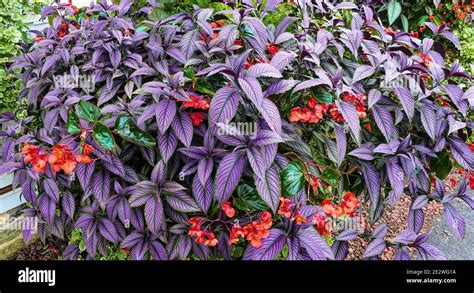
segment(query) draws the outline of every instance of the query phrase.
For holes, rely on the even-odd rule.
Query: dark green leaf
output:
[[[93,104],[87,101],[83,100],[81,100],[77,106],[76,104],[76,112],[79,117],[85,120],[92,122],[96,121],[100,118],[101,114],[101,112],[99,108]]]
[[[68,133],[73,134],[77,134],[81,132],[80,121],[80,120],[77,114],[71,109],[69,111],[68,109],[67,122],[67,129]]]
[[[311,93],[318,103],[325,104],[332,104],[334,101],[334,97],[332,92],[323,87],[315,87],[311,89]]]
[[[296,194],[303,188],[305,180],[304,177],[304,166],[301,162],[297,161],[293,161],[288,164],[286,168],[280,173],[281,179],[282,190],[283,196],[292,196]]]
[[[234,198],[234,204],[238,209],[243,211],[260,210],[267,210],[268,208],[264,201],[261,198],[255,188],[253,188],[246,184],[242,184],[237,187],[237,197]]]
[[[106,126],[101,123],[98,122],[94,124],[93,131],[93,137],[100,145],[106,149],[110,150],[114,148],[115,145],[114,138],[111,132]]]
[[[447,152],[445,151],[444,151],[438,154],[437,153],[438,158],[432,158],[430,162],[430,166],[431,170],[435,172],[436,176],[437,177],[442,180],[446,178],[450,173],[452,169],[453,165],[451,161]]]
[[[196,87],[196,91],[200,93],[212,96],[216,95],[210,83],[205,80],[201,78],[196,78],[194,81]]]
[[[115,128],[116,132],[123,138],[135,144],[147,147],[154,146],[156,143],[155,138],[146,132],[141,130],[132,122],[131,118],[125,115],[122,115],[117,118]]]

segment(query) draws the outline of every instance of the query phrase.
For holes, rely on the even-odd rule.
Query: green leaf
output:
[[[311,93],[318,103],[328,104],[332,104],[334,101],[334,97],[332,92],[323,87],[314,87],[311,89]]]
[[[123,138],[135,144],[143,146],[148,147],[156,145],[155,138],[146,132],[139,129],[132,121],[130,117],[125,115],[122,115],[117,118],[115,128],[116,132]]]
[[[196,78],[194,81],[196,87],[196,91],[200,93],[205,94],[212,96],[216,95],[215,94],[211,84],[205,80],[201,78]]]
[[[98,122],[94,124],[93,131],[93,138],[103,147],[108,150],[110,150],[114,148],[115,144],[114,138],[111,132],[106,126],[99,122]]]
[[[150,28],[149,27],[148,25],[142,25],[138,26],[135,30],[135,32],[139,32],[146,31]]]
[[[392,25],[395,20],[400,16],[402,9],[401,4],[394,0],[393,0],[389,2],[388,7],[388,15],[389,25]]]
[[[407,32],[409,31],[409,24],[408,19],[405,15],[401,15],[401,17],[403,28],[404,31]]]
[[[442,180],[446,178],[450,173],[453,167],[453,165],[451,161],[447,152],[445,151],[444,151],[438,154],[437,153],[438,158],[432,158],[430,162],[430,166],[431,170],[435,172],[436,177],[437,177]]]
[[[332,169],[326,168],[322,174],[321,177],[321,179],[328,182],[332,185],[338,184],[337,183],[341,177],[341,173],[336,171]]]
[[[288,164],[286,168],[280,173],[282,189],[283,196],[292,196],[296,194],[303,188],[305,180],[304,177],[304,166],[301,162],[297,161],[293,161]]]
[[[80,121],[80,120],[77,114],[71,109],[68,110],[67,119],[67,129],[68,133],[73,134],[77,134],[81,132]]]
[[[268,208],[264,201],[261,198],[255,188],[253,188],[246,184],[242,184],[237,187],[237,197],[234,198],[234,204],[238,209],[243,211],[262,210],[267,210]]]
[[[79,117],[83,119],[88,121],[93,122],[97,121],[100,117],[101,116],[101,112],[99,108],[93,104],[87,101],[83,100],[81,100],[77,106],[76,104],[76,112]]]

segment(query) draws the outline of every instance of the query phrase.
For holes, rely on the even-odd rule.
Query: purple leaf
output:
[[[234,190],[238,183],[243,172],[244,167],[245,163],[245,156],[240,152],[233,152],[226,155],[221,162],[217,170],[216,177],[216,191],[218,200],[221,204],[225,202],[229,198],[231,194]]]
[[[54,219],[56,206],[54,200],[45,194],[39,198],[38,205],[40,211],[44,219],[48,224],[52,224]]]
[[[335,240],[331,248],[335,256],[335,260],[343,260],[346,258],[348,251],[349,246],[347,241],[341,241]]]
[[[273,260],[279,255],[285,244],[286,236],[284,231],[279,229],[274,228],[270,230],[269,236],[262,241],[262,246],[256,249],[253,255],[253,260]]]
[[[402,169],[396,157],[386,157],[385,162],[386,170],[392,189],[389,194],[389,204],[394,205],[402,195],[404,186],[404,174]]]
[[[415,210],[410,210],[408,216],[408,228],[416,233],[420,232],[423,226],[424,220],[424,214],[422,209],[419,209]]]
[[[427,104],[421,104],[423,105],[419,108],[420,114],[421,122],[425,130],[432,140],[435,141],[436,139],[436,125],[437,121],[436,114],[432,106]]]
[[[410,121],[413,119],[414,115],[414,99],[409,89],[405,88],[397,88],[393,90],[395,91],[394,92],[398,97],[406,114]]]
[[[347,229],[349,230],[345,230],[338,235],[336,239],[336,240],[341,241],[348,241],[353,240],[357,238],[358,234],[357,230],[351,229]]]
[[[420,195],[416,197],[416,198],[413,202],[411,208],[412,209],[414,210],[423,208],[428,202],[428,196],[426,195]]]
[[[313,227],[308,227],[310,228],[301,229],[299,233],[299,237],[300,241],[302,247],[304,247],[312,260],[316,260],[335,259],[334,255],[331,249],[328,245],[320,236]]]
[[[380,189],[381,187],[379,175],[377,171],[373,165],[369,163],[362,163],[362,171],[366,185],[370,195],[371,201],[374,206],[376,206],[379,200],[380,194]]]
[[[71,192],[69,191],[65,191],[62,196],[62,202],[61,200],[62,207],[65,213],[72,219],[74,218],[75,204],[75,200]]]
[[[359,117],[356,109],[354,105],[350,103],[346,102],[341,102],[337,100],[336,101],[336,105],[343,117],[347,122],[355,140],[357,144],[360,144],[360,128]]]
[[[337,164],[339,167],[342,163],[345,157],[347,145],[346,136],[344,129],[344,128],[337,124],[335,125],[336,139],[336,143],[337,152],[336,154]]]
[[[247,97],[255,106],[259,107],[262,103],[263,95],[262,90],[260,84],[257,80],[256,78],[250,77],[247,77],[243,78],[239,78],[238,81],[240,86]]]
[[[170,206],[174,209],[181,212],[198,212],[201,210],[200,209],[194,200],[188,195],[184,192],[180,191],[172,194],[166,194],[165,197]]]
[[[200,180],[203,185],[207,182],[212,172],[214,164],[212,157],[207,157],[202,159],[201,159],[198,164],[198,169],[197,173]]]
[[[461,166],[468,170],[474,170],[474,154],[470,149],[469,147],[464,141],[457,137],[449,137],[448,139],[452,155]]]
[[[239,102],[239,93],[232,88],[227,87],[223,87],[217,91],[215,96],[211,100],[209,112],[209,120],[214,123],[222,122],[225,123],[229,122],[236,114]]]
[[[456,209],[450,204],[445,202],[444,207],[444,214],[446,222],[451,229],[454,233],[455,235],[461,239],[464,239],[465,229],[465,223],[464,219],[460,216]]]
[[[362,66],[358,66],[354,72],[353,78],[352,80],[352,84],[356,84],[355,83],[371,76],[375,73],[375,67],[367,65],[360,65]]]
[[[349,155],[365,160],[370,161],[374,159],[372,149],[365,145],[362,146],[348,153],[348,155]]]
[[[43,181],[43,184],[45,191],[51,199],[53,199],[55,203],[58,203],[59,201],[59,189],[56,183],[53,179],[47,178]]]
[[[281,78],[283,77],[278,69],[273,66],[273,65],[266,63],[258,63],[254,65],[253,65],[248,69],[247,74],[248,76],[256,78],[259,77],[266,77]]]
[[[104,201],[104,202],[109,198],[110,194],[110,175],[108,171],[104,170],[105,171],[95,171],[95,172],[92,178],[92,188],[95,196],[100,200]]]
[[[265,171],[263,178],[255,177],[255,183],[257,190],[259,194],[263,200],[274,212],[278,209],[279,199],[281,192],[280,180],[278,172],[272,167]]]
[[[158,234],[160,227],[164,224],[162,221],[163,211],[163,207],[162,202],[160,198],[156,196],[152,196],[146,201],[144,214],[145,216],[145,220],[151,232],[155,234]]]
[[[83,163],[79,163],[77,164],[76,173],[78,176],[79,181],[82,187],[83,191],[86,191],[87,187],[88,187],[93,173],[95,168],[95,162],[94,162],[87,164]]]
[[[159,136],[158,143],[159,148],[162,158],[165,163],[169,160],[175,151],[176,149],[178,140],[174,133],[169,128],[165,133]]]
[[[186,147],[190,147],[192,138],[193,136],[193,127],[192,122],[190,117],[187,113],[182,111],[178,111],[171,124],[171,126],[174,132],[178,138]]]
[[[394,125],[392,116],[389,110],[382,106],[378,106],[376,105],[372,107],[372,112],[376,123],[378,127],[388,142],[392,141],[393,139],[397,138],[397,131]]]
[[[176,103],[174,100],[170,99],[162,99],[158,104],[156,108],[156,118],[158,126],[159,129],[161,133],[163,133],[168,129],[176,115]]]
[[[197,176],[195,176],[193,182],[192,188],[194,197],[198,205],[205,214],[208,210],[211,204],[213,197],[213,187],[212,180],[209,180],[204,184],[203,185]]]
[[[102,218],[99,222],[98,228],[102,236],[113,243],[117,243],[119,241],[118,238],[119,238],[116,229],[114,225],[110,220],[106,218]]]
[[[282,124],[281,123],[281,119],[279,111],[277,107],[270,99],[264,98],[263,98],[261,102],[261,104],[256,106],[259,111],[272,130],[278,134],[281,133]]]
[[[385,240],[378,238],[376,239],[374,239],[367,247],[363,255],[363,258],[367,258],[380,255],[385,249],[386,248],[386,244]]]
[[[159,241],[155,240],[156,241],[150,241],[149,243],[149,247],[150,253],[154,261],[155,260],[160,260],[160,261],[169,259],[167,257],[166,250],[163,246]]]
[[[281,50],[275,54],[272,59],[270,63],[272,65],[278,70],[283,71],[287,65],[288,66],[295,58],[295,54],[291,52],[286,52]]]
[[[437,260],[446,260],[446,258],[443,252],[442,252],[437,248],[431,244],[427,243],[422,243],[424,244],[420,244],[417,248],[421,258],[425,260],[430,256],[432,259]]]

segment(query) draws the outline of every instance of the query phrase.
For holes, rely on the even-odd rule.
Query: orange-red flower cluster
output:
[[[189,97],[191,101],[185,101],[182,103],[185,108],[191,108],[195,109],[208,110],[209,108],[209,100],[199,96],[190,95]],[[204,113],[200,112],[191,112],[190,116],[193,126],[197,127],[198,126],[204,121],[205,117]]]
[[[72,149],[68,145],[58,144],[52,148],[51,152],[48,157],[48,161],[52,166],[53,172],[58,172],[62,170],[67,174],[71,173],[76,168],[77,164],[76,158]]]
[[[226,202],[224,203],[223,203],[221,208],[224,213],[225,213],[227,217],[231,218],[235,216],[235,210],[232,206],[231,202]]]
[[[189,220],[192,226],[189,230],[188,235],[191,237],[196,237],[195,239],[196,243],[203,245],[212,247],[217,245],[218,241],[215,236],[213,232],[206,231],[202,230],[201,225],[201,219],[196,217],[194,217]]]
[[[194,112],[190,113],[190,116],[193,126],[197,127],[198,126],[204,121],[205,117],[204,113],[200,112]]]
[[[341,216],[345,214],[350,216],[354,216],[355,211],[358,204],[357,198],[353,192],[346,192],[340,205],[337,205],[331,201],[326,199],[322,201],[322,206],[325,214],[331,217],[336,218]]]
[[[33,171],[37,173],[44,173],[47,166],[48,158],[48,154],[46,153],[40,153],[40,151],[38,147],[27,143],[25,143],[23,149],[21,150],[21,154],[24,155],[24,162],[27,163],[31,163],[33,166]]]
[[[295,205],[290,199],[286,199],[282,197],[280,197],[281,204],[277,212],[279,215],[283,215],[284,217],[289,218],[291,217],[290,221],[294,221],[299,225],[303,224],[307,222],[307,218],[302,215],[300,211],[296,208],[293,216],[293,213],[291,209],[291,207]]]
[[[276,44],[275,44],[272,43],[267,45],[266,49],[272,57],[277,53],[279,52],[280,48],[280,46]]]
[[[422,62],[421,63],[427,67],[430,67],[431,63],[432,65],[433,60],[429,55],[425,53],[419,52],[418,55],[422,60]]]
[[[189,96],[190,100],[191,101],[183,101],[182,104],[185,108],[191,108],[195,109],[208,110],[209,108],[209,102],[208,100],[203,98],[203,97],[191,95]]]
[[[260,216],[260,218],[258,221],[254,221],[243,227],[239,225],[234,225],[231,231],[230,235],[229,244],[233,244],[238,242],[240,238],[245,238],[253,247],[257,248],[262,245],[262,240],[269,236],[269,231],[272,225],[272,216],[270,212],[266,211]]]
[[[331,233],[330,229],[328,229],[327,221],[323,215],[317,214],[314,216],[313,217],[312,222],[315,226],[316,230],[323,236],[327,236],[331,235]]]
[[[20,153],[24,156],[25,163],[31,163],[33,167],[33,171],[37,173],[44,173],[49,162],[53,172],[59,172],[63,170],[65,174],[69,174],[75,170],[78,162],[89,164],[93,161],[89,156],[93,150],[92,146],[88,144],[84,144],[82,154],[76,156],[70,146],[62,144],[57,144],[52,148],[50,153],[40,151],[39,147],[26,143],[25,144]]]
[[[343,101],[349,102],[355,105],[359,116],[359,118],[363,119],[367,117],[367,112],[366,114],[367,108],[365,107],[366,101],[366,96],[360,93],[353,95],[348,92],[344,92],[342,96]]]
[[[290,199],[286,199],[282,197],[280,197],[281,204],[277,212],[280,215],[282,215],[287,218],[290,218],[292,214],[291,207],[293,204],[291,200]]]
[[[306,107],[302,108],[298,106],[291,110],[289,120],[292,122],[301,122],[316,123],[320,121],[328,111],[330,105],[324,104],[318,104],[315,98],[311,97],[307,103]]]

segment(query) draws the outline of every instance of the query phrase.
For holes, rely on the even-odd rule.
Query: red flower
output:
[[[246,236],[246,240],[249,241],[252,246],[257,248],[262,245],[262,240],[269,236],[269,230],[272,225],[272,216],[270,212],[266,211],[260,217],[260,221],[254,221],[244,227],[244,233]]]
[[[224,202],[222,206],[222,210],[223,210],[227,217],[231,218],[235,216],[235,210],[232,206],[231,202]]]
[[[234,42],[234,45],[242,46],[242,40],[238,39]]]
[[[35,36],[33,40],[38,43],[39,42],[45,39],[43,38],[45,37],[40,36],[36,36],[36,38]]]
[[[192,108],[197,109],[208,110],[209,108],[209,101],[206,99],[201,98],[203,97],[191,95],[189,97],[191,101],[183,101],[182,104],[185,108]]]
[[[286,199],[282,197],[280,197],[280,199],[281,203],[277,213],[286,217],[286,218],[290,218],[292,213],[291,208],[292,203],[290,199]]]
[[[331,233],[327,228],[325,216],[317,214],[313,217],[312,222],[315,226],[316,230],[323,236],[330,236],[331,234]]]
[[[280,49],[280,47],[276,44],[275,44],[272,43],[267,45],[266,49],[270,54],[273,57]]]
[[[292,219],[291,217],[291,221],[297,221],[295,222],[299,225],[303,224],[307,222],[307,218],[302,215],[299,210],[297,210],[295,215]]]
[[[343,211],[341,207],[340,206],[336,206],[333,202],[326,199],[322,202],[323,209],[326,214],[327,215],[333,217],[340,217],[343,213]]]
[[[345,120],[342,115],[339,111],[337,107],[334,105],[330,105],[329,109],[329,113],[334,121],[340,123],[345,122]]]
[[[83,149],[83,151],[81,155],[76,156],[76,161],[79,162],[87,164],[91,163],[93,161],[91,157],[90,159],[90,153],[94,150],[92,146],[88,144],[84,144]]]
[[[188,235],[192,237],[196,236],[195,240],[197,244],[198,243],[202,245],[211,246],[216,246],[218,242],[213,232],[203,231],[201,228],[201,219],[196,217],[192,217],[189,221],[192,225],[188,232]]]
[[[432,65],[433,60],[428,54],[420,52],[419,54],[418,52],[418,56],[422,59],[422,63],[427,67],[430,67],[431,63]]]
[[[77,165],[76,158],[71,148],[68,145],[58,144],[53,147],[51,152],[48,158],[48,163],[52,164],[52,168],[53,172],[58,172],[62,170],[67,174],[73,172]]]
[[[320,178],[315,176],[311,176],[309,180],[309,182],[313,190],[314,191],[316,192],[319,187],[319,182]]]
[[[474,152],[474,143],[470,143],[469,146],[471,151]]]
[[[236,225],[234,226],[233,226],[231,231],[229,240],[229,244],[234,244],[238,242],[239,242],[240,238],[245,238],[245,231],[241,226],[237,225]]]
[[[21,154],[24,155],[24,159],[25,163],[31,163],[33,166],[33,171],[37,173],[44,173],[46,169],[48,160],[48,154],[46,153],[41,153],[40,155],[40,151],[38,147],[27,143],[25,143],[24,146],[21,151]]]
[[[203,113],[199,112],[192,112],[194,113],[190,113],[190,115],[192,122],[193,126],[197,127],[198,126],[204,121],[205,117],[205,115]]]
[[[352,192],[346,192],[344,196],[344,198],[341,204],[343,211],[346,214],[352,216],[358,204],[358,200],[354,193]]]

